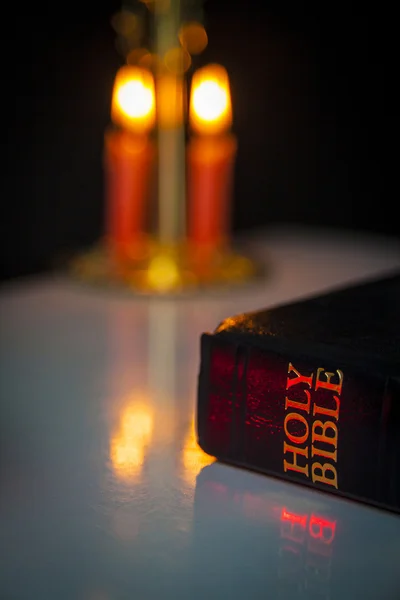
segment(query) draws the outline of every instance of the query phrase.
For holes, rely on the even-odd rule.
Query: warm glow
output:
[[[130,479],[140,473],[144,461],[146,448],[150,441],[153,430],[153,413],[151,408],[142,403],[138,404],[130,403],[125,408],[121,416],[119,427],[111,440],[110,449],[110,455],[113,467],[117,475],[121,478],[126,479]]]
[[[232,120],[232,112],[229,81],[227,73],[225,69],[218,65],[211,65],[198,70],[194,73],[192,81],[190,104],[190,125],[197,133],[204,134],[217,134],[225,131],[230,128]]]
[[[148,53],[143,54],[138,62],[138,65],[143,68],[151,71],[154,73],[158,73],[161,69],[162,62],[159,56],[155,53],[146,52]]]
[[[182,25],[182,26],[179,32],[179,40],[183,48],[191,55],[198,55],[206,48],[208,41],[207,34],[203,25],[197,22],[190,22]]]
[[[183,475],[188,484],[195,487],[196,479],[202,468],[216,461],[215,459],[204,452],[197,443],[194,419],[191,423],[187,437],[186,437],[182,454],[183,460]]]
[[[158,124],[162,129],[175,128],[182,124],[184,116],[184,89],[182,79],[171,74],[165,74],[157,78],[156,94],[157,104],[157,116]]]
[[[146,56],[150,54],[148,49],[147,49],[143,47],[139,47],[134,49],[130,51],[126,57],[126,61],[128,65],[134,65],[132,66],[138,65],[147,68],[149,68],[141,62],[144,56]]]
[[[145,69],[129,65],[121,68],[117,74],[114,86],[112,104],[112,119],[115,124],[136,134],[142,134],[147,132],[154,126],[155,116],[155,101],[154,80],[151,72]]]
[[[153,290],[161,292],[165,292],[173,289],[179,287],[180,279],[178,267],[175,261],[169,256],[160,255],[153,258],[149,266],[147,275],[148,283]]]
[[[190,68],[191,64],[191,56],[185,49],[178,47],[171,49],[167,51],[164,57],[164,64],[168,71],[176,75],[182,75]]]

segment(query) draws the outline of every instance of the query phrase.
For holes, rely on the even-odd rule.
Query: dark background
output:
[[[240,230],[281,222],[293,222],[399,235],[400,228],[396,217],[395,171],[392,151],[393,119],[388,108],[385,88],[387,75],[394,74],[394,17],[382,2],[379,7],[347,3],[272,2],[265,0],[261,3],[210,0],[203,5],[209,44],[196,66],[210,61],[223,63],[230,72],[234,111],[234,128],[239,140],[235,187],[234,228]],[[3,164],[0,193],[1,203],[1,279],[33,273],[48,269],[59,255],[90,245],[102,234],[103,220],[102,144],[104,130],[108,123],[113,78],[121,60],[115,48],[115,35],[110,25],[110,16],[122,6],[120,2],[73,1],[59,5],[49,3],[12,6],[4,17],[2,49],[3,63]]]

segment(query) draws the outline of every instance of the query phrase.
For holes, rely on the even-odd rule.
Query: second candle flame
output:
[[[232,110],[229,80],[226,70],[221,65],[208,65],[194,73],[192,81],[190,104],[190,124],[192,129],[199,134],[209,134],[213,135],[225,132],[230,128],[232,121]]]

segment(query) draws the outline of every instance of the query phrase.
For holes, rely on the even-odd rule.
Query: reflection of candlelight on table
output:
[[[210,65],[195,72],[192,82],[190,104],[190,126],[194,133],[188,145],[188,239],[196,247],[214,250],[227,242],[229,236],[231,191],[233,175],[233,168],[237,145],[235,137],[228,133],[232,119],[232,111],[228,76],[224,68],[218,65]]]
[[[153,429],[153,411],[146,403],[134,400],[125,405],[120,418],[119,427],[111,440],[110,447],[110,455],[113,467],[117,475],[122,479],[128,480],[140,474],[143,464],[145,456],[145,451],[151,440]]]
[[[191,422],[187,436],[184,442],[184,446],[182,451],[183,471],[183,476],[185,480],[191,487],[195,487],[196,478],[202,469],[204,467],[214,462],[214,458],[204,452],[197,443],[197,438],[195,428],[195,421],[194,418]]]
[[[115,81],[112,104],[112,120],[118,128],[108,130],[105,136],[105,153],[106,201],[107,217],[106,234],[111,253],[119,258],[128,257],[137,242],[141,240],[145,229],[146,208],[149,192],[150,173],[153,157],[153,146],[148,135],[155,122],[155,97],[153,76],[149,71],[130,66],[120,68]]]
[[[148,382],[152,395],[158,404],[159,408],[166,406],[168,409],[171,401],[173,401],[175,394],[177,363],[176,356],[178,317],[176,304],[171,303],[167,303],[155,300],[150,302],[148,306]]]
[[[172,409],[175,405],[177,390],[177,335],[178,319],[177,308],[174,303],[166,303],[162,301],[154,300],[149,303],[148,310],[148,387],[154,404],[157,408],[158,424],[154,432],[153,445],[158,447],[170,441],[174,434],[174,415]]]

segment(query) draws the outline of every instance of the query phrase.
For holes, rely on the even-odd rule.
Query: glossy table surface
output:
[[[257,598],[358,599],[394,600],[400,598],[400,517],[214,462],[195,445],[194,418],[200,332],[212,330],[222,318],[242,311],[269,306],[364,277],[389,271],[400,266],[400,245],[393,240],[320,231],[281,228],[260,234],[250,245],[270,265],[270,277],[248,289],[177,300],[137,299],[82,287],[62,277],[34,279],[4,285],[0,297],[0,600],[108,600]]]

